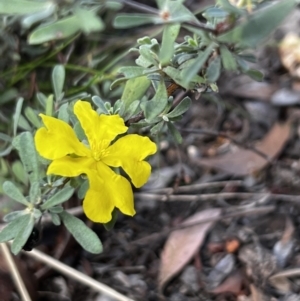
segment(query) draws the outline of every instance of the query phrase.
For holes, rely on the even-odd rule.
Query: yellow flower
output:
[[[147,137],[143,137],[135,134],[131,134],[124,136],[112,143],[117,136],[126,132],[128,128],[126,127],[122,118],[118,115],[98,115],[88,102],[79,101],[74,104],[74,112],[78,119],[83,129],[88,140],[89,146],[79,141],[73,129],[64,121],[51,117],[40,114],[45,126],[41,128],[36,132],[35,139],[36,148],[41,156],[52,161],[48,168],[47,173],[67,177],[75,177],[83,174],[87,175],[89,182],[89,188],[86,194],[83,204],[84,211],[88,218],[95,222],[106,223],[110,221],[112,211],[116,207],[123,213],[132,216],[135,214],[132,189],[128,180],[124,177],[114,172],[110,167],[122,167],[131,180],[135,187],[140,187],[146,183],[151,173],[151,167],[149,163],[143,161],[146,157],[156,152],[156,145]]]

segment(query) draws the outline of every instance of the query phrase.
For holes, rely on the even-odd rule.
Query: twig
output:
[[[230,185],[235,186],[239,186],[243,185],[244,182],[241,180],[231,180],[227,181],[223,181],[211,182],[194,184],[182,186],[180,186],[176,188],[168,187],[170,188],[161,188],[155,189],[145,190],[146,194],[148,192],[158,194],[168,194],[168,195],[176,193],[182,193],[191,192],[204,189],[214,188],[218,188],[228,186]]]
[[[219,198],[228,199],[234,198],[243,199],[254,197],[263,197],[269,195],[271,199],[275,200],[279,200],[291,202],[300,202],[300,195],[287,195],[281,194],[259,193],[251,193],[239,192],[229,193],[226,192],[222,193],[203,194],[187,195],[169,195],[165,194],[145,193],[135,193],[135,196],[141,199],[146,200],[153,200],[166,202],[167,201],[210,201],[215,200]]]
[[[271,280],[271,281],[275,279],[282,278],[299,276],[300,274],[300,268],[296,268],[292,269],[289,269],[281,271],[273,275],[268,279]]]
[[[30,301],[32,300],[28,292],[21,276],[15,263],[8,247],[6,243],[0,243],[1,250],[10,270],[12,277],[17,289],[18,290],[23,301]]]
[[[108,286],[99,282],[88,276],[74,269],[55,259],[35,249],[31,250],[33,251],[27,252],[23,252],[24,254],[42,262],[54,269],[67,276],[82,283],[99,292],[106,295],[111,297],[118,301],[135,301],[127,297],[114,290]]]
[[[208,135],[217,137],[221,137],[225,138],[229,140],[235,144],[244,148],[252,151],[267,161],[268,163],[273,164],[273,160],[266,154],[257,149],[253,146],[249,145],[246,145],[228,135],[224,133],[206,129],[196,129],[180,128],[179,130],[183,132],[198,134],[203,135]]]
[[[177,226],[163,230],[160,232],[154,233],[150,235],[137,240],[131,242],[129,245],[142,245],[149,242],[150,241],[156,240],[167,236],[168,235],[173,231],[174,231],[191,227],[206,223],[213,221],[218,221],[223,220],[229,218],[239,217],[252,215],[255,214],[265,214],[274,211],[276,207],[272,205],[270,206],[263,206],[239,211],[226,214],[219,216],[213,217],[209,217],[200,221],[186,224],[181,224]]]

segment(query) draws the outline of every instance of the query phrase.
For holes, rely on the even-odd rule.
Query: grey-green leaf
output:
[[[245,72],[243,73],[247,74],[250,77],[257,81],[262,81],[264,77],[264,74],[258,70],[252,69],[250,69]]]
[[[127,79],[132,78],[139,77],[144,75],[143,72],[145,69],[143,67],[135,66],[124,66],[119,69],[119,72],[123,74]]]
[[[0,0],[0,14],[15,14],[22,15],[29,14],[49,9],[49,7],[53,6],[53,2],[49,1],[43,2],[34,1],[18,0],[8,0],[10,1],[4,0]]]
[[[126,84],[122,95],[121,99],[124,103],[126,108],[129,107],[132,102],[136,100],[140,100],[145,94],[151,83],[146,76],[142,76],[137,78],[129,79]]]
[[[172,122],[168,122],[167,124],[171,135],[172,135],[172,137],[176,143],[181,144],[182,142],[182,137],[180,133],[177,128],[176,128]]]
[[[13,146],[17,149],[25,170],[28,173],[29,177],[30,183],[34,183],[39,182],[39,168],[37,155],[33,138],[32,133],[28,132],[24,132],[16,136],[13,140]]]
[[[141,105],[144,111],[145,116],[147,120],[152,120],[158,116],[165,108],[167,104],[168,98],[166,89],[165,85],[163,81],[161,81],[158,86],[157,90],[153,98],[149,101],[145,102]]]
[[[30,201],[33,204],[35,204],[39,202],[40,200],[41,193],[40,186],[39,182],[33,182],[35,183],[31,183],[29,195]]]
[[[77,16],[74,15],[67,17],[53,23],[41,26],[34,30],[30,35],[28,39],[28,44],[34,45],[44,43],[53,40],[64,39],[69,37],[75,34],[81,29],[81,25],[79,21]]]
[[[13,129],[13,135],[15,136],[17,134],[17,130],[18,126],[21,113],[23,103],[24,99],[25,98],[20,97],[17,102],[15,112],[13,116],[13,122],[14,120]]]
[[[35,111],[30,107],[26,107],[24,111],[24,113],[27,119],[37,128],[39,128],[41,126],[41,122],[40,119]]]
[[[8,241],[16,237],[20,230],[25,227],[28,223],[31,217],[31,214],[25,213],[25,211],[24,210],[24,214],[14,219],[0,232],[0,243]]]
[[[160,62],[162,66],[168,65],[173,55],[174,51],[174,44],[179,33],[180,28],[180,24],[179,23],[175,23],[173,24],[169,24],[165,25],[163,33],[162,42],[159,57]]]
[[[11,250],[14,255],[18,254],[27,241],[33,229],[35,220],[33,216],[34,215],[29,214],[28,217],[29,217],[26,224],[25,222],[24,225],[17,234],[11,246]]]
[[[228,49],[226,46],[222,45],[221,47],[220,45],[220,51],[222,63],[223,67],[227,70],[236,70],[237,68],[237,64],[235,59],[233,55]]]
[[[224,34],[217,37],[217,40],[223,42],[228,43],[236,43],[243,46],[250,47],[256,47],[259,43],[262,40],[268,36],[285,18],[293,9],[296,5],[296,0],[286,0],[284,1],[279,1],[274,4],[270,4],[269,6],[258,11],[251,15],[250,17],[246,18],[244,22]]]
[[[13,163],[11,167],[14,175],[17,179],[26,186],[28,185],[29,179],[29,178],[26,172],[25,172],[23,164],[22,165],[21,161],[18,160],[14,162]]]
[[[190,107],[191,105],[191,101],[189,97],[185,97],[173,110],[166,115],[169,118],[174,118],[180,116],[186,112]]]
[[[61,65],[57,65],[53,68],[52,75],[52,83],[54,91],[56,101],[60,101],[62,97],[63,93],[63,89],[65,78],[65,70],[64,66],[60,64]]]
[[[98,254],[102,252],[102,244],[98,236],[79,219],[68,213],[64,211],[64,212],[60,213],[59,215],[67,229],[74,237],[81,246],[86,250],[91,253]]]
[[[220,75],[221,71],[221,60],[219,56],[216,56],[209,64],[209,65],[206,71],[206,78],[207,82],[212,83],[216,82]]]
[[[185,84],[186,85],[188,85],[190,81],[194,78],[205,63],[209,57],[215,45],[214,43],[211,43],[198,57],[192,65],[183,71],[183,76]]]
[[[74,188],[70,186],[66,186],[57,193],[50,198],[44,203],[41,205],[41,209],[43,210],[47,210],[48,209],[64,202],[70,199],[74,192]]]
[[[98,107],[98,111],[97,109],[98,113],[99,111],[105,114],[108,114],[109,112],[105,106],[105,102],[97,95],[93,96],[92,95],[92,100],[94,104]]]
[[[113,23],[113,26],[116,28],[128,28],[135,27],[146,24],[153,23],[156,21],[157,21],[157,16],[154,15],[152,16],[148,14],[119,14],[115,19]]]
[[[87,35],[91,32],[97,31],[101,31],[104,27],[104,24],[100,18],[99,18],[94,10],[90,10],[84,9],[78,6],[77,6],[75,10],[75,14],[77,17],[81,28]]]
[[[9,181],[5,181],[3,184],[2,188],[6,195],[7,195],[14,200],[26,206],[29,206],[30,204],[23,195],[20,191],[13,183]]]

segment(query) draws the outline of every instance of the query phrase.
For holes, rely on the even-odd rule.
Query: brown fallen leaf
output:
[[[227,153],[225,155],[214,158],[206,158],[195,160],[200,165],[222,170],[230,174],[238,175],[243,176],[257,172],[267,166],[268,162],[267,160],[253,151],[248,149],[237,148],[236,151]],[[277,123],[273,125],[271,129],[262,140],[262,141],[256,144],[255,148],[261,152],[267,155],[270,159],[274,159],[281,151],[284,146],[288,140],[290,133],[290,124],[291,123],[287,122],[282,124]]]
[[[189,262],[201,246],[209,229],[214,225],[215,221],[212,221],[185,228],[179,230],[173,231],[167,240],[161,255],[161,263],[159,275],[159,287],[162,292],[168,281],[181,271],[184,266]],[[212,208],[214,209],[209,209],[199,212],[185,220],[182,224],[185,225],[196,223],[206,219],[210,217],[214,218],[220,216],[222,210],[218,208]]]
[[[235,295],[239,295],[242,291],[242,285],[245,280],[244,281],[244,276],[242,272],[239,270],[237,270],[229,275],[220,285],[212,290],[211,291],[212,293],[217,294],[227,293],[231,293]]]

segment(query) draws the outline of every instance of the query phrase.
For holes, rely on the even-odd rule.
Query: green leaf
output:
[[[50,198],[44,203],[39,207],[43,210],[46,210],[50,208],[60,204],[70,199],[74,192],[74,188],[69,186],[68,186],[66,187],[65,187],[57,193]]]
[[[104,29],[104,24],[101,19],[97,16],[96,12],[92,10],[83,9],[78,6],[77,6],[75,10],[75,14],[78,19],[80,26],[84,33],[88,34],[95,31],[100,31]]]
[[[177,129],[172,122],[168,122],[168,124],[167,122],[168,128],[172,137],[176,143],[181,144],[182,142],[182,137],[180,133]]]
[[[24,132],[16,136],[13,140],[13,146],[17,149],[25,170],[29,176],[29,179],[30,183],[34,183],[39,182],[39,170],[38,159],[32,134],[29,132]]]
[[[53,95],[49,95],[46,101],[45,115],[46,114],[48,116],[53,116],[53,105],[54,101],[53,100]]]
[[[110,87],[110,90],[112,90],[119,85],[127,81],[127,78],[121,77],[123,78],[119,78],[113,81]]]
[[[140,104],[140,102],[141,101],[138,100],[134,101],[130,104],[128,108],[125,108],[124,112],[121,112],[119,113],[122,118],[126,121],[132,117],[132,116],[136,114]]]
[[[61,213],[65,210],[64,209],[61,205],[57,205],[59,206],[56,206],[49,208],[49,212],[53,213],[57,213],[55,214],[60,213]]]
[[[0,140],[1,140],[5,142],[12,142],[12,138],[10,136],[0,132]]]
[[[126,77],[124,78],[132,78],[139,77],[144,75],[143,72],[145,69],[143,67],[133,66],[125,66],[120,68],[119,71],[121,73]]]
[[[16,136],[20,117],[23,103],[24,99],[25,98],[20,97],[17,102],[15,112],[13,116],[13,122],[14,120],[13,129],[13,135]]]
[[[31,183],[29,195],[30,202],[33,204],[35,204],[39,202],[40,200],[41,193],[40,186],[39,182],[33,182],[35,183]]]
[[[58,111],[58,119],[65,121],[67,123],[69,123],[69,114],[68,109],[69,105],[70,104],[66,103],[62,105],[61,105]]]
[[[105,114],[109,114],[109,112],[105,106],[105,104],[103,100],[98,96],[96,95],[97,96],[93,96],[92,99],[93,103],[97,106],[100,111],[101,112]],[[97,110],[98,111],[99,113],[99,110]]]
[[[25,211],[26,210],[16,210],[18,211],[14,211],[7,214],[3,217],[3,221],[7,223],[11,222],[15,219],[24,215]]]
[[[43,43],[54,40],[58,40],[67,38],[77,33],[81,29],[81,25],[76,14],[71,16],[67,17],[57,21],[56,22],[41,26],[36,29],[29,35],[28,42],[29,44],[34,45]]]
[[[180,25],[179,23],[175,23],[173,24],[169,24],[165,25],[162,38],[162,42],[159,57],[160,62],[162,66],[168,65],[174,53],[174,44],[179,33],[180,29]]]
[[[34,110],[30,107],[26,107],[24,111],[24,113],[27,119],[37,128],[41,127],[41,123],[40,119]]]
[[[21,23],[23,28],[29,29],[30,27],[36,23],[45,19],[52,15],[55,11],[56,10],[56,6],[53,2],[52,4],[54,5],[50,6],[49,6],[43,10],[27,15],[23,17]]]
[[[206,78],[207,82],[211,83],[216,82],[220,75],[221,71],[221,60],[219,56],[216,56],[209,64],[209,65],[206,71]]]
[[[119,14],[115,19],[112,25],[116,28],[129,28],[156,22],[158,18],[154,15],[152,16],[148,14],[140,14],[134,13],[136,14]]]
[[[29,214],[29,219],[28,219],[26,224],[22,227],[15,237],[13,242],[11,246],[11,250],[14,255],[18,254],[27,241],[34,227],[34,223],[35,221],[33,215]]]
[[[36,97],[40,105],[41,105],[44,109],[46,105],[47,97],[42,92],[37,92],[36,95]]]
[[[13,199],[14,200],[26,206],[30,206],[30,204],[23,195],[20,191],[13,183],[9,181],[5,181],[3,184],[2,188],[6,195]]]
[[[18,125],[18,127],[26,131],[31,131],[32,129],[29,123],[26,118],[22,115],[20,115]]]
[[[2,94],[0,96],[0,105],[2,105],[11,101],[15,99],[16,99],[19,94],[17,89],[13,88],[11,88],[7,90]]]
[[[24,169],[23,165],[20,160],[13,162],[12,166],[12,170],[17,179],[26,186],[27,186],[29,181],[28,176]]]
[[[177,1],[169,1],[167,6],[171,16],[170,21],[175,22],[182,23],[189,22],[193,22],[198,23],[199,21],[195,16],[187,7],[182,4],[183,1]],[[160,20],[164,23],[165,21],[164,19]]]
[[[7,225],[0,233],[0,243],[3,242],[5,242],[14,239],[17,235],[21,229],[25,228],[29,221],[31,217],[31,214],[26,213],[26,211],[22,211],[25,213],[23,215],[16,218]]]
[[[58,214],[50,212],[48,213],[50,214],[53,224],[57,226],[61,225],[61,220]]]
[[[125,86],[121,99],[124,103],[126,108],[129,107],[132,102],[136,100],[140,100],[145,94],[150,85],[150,80],[148,80],[146,76],[142,76],[144,77],[133,78],[128,80]]]
[[[217,37],[218,41],[226,43],[236,43],[241,46],[254,48],[276,28],[296,6],[296,0],[286,0],[277,2],[275,4],[271,4],[267,7],[259,10],[247,18],[245,18],[245,21],[231,30]]]
[[[172,111],[165,115],[169,118],[174,118],[180,116],[186,112],[190,107],[192,102],[191,101],[189,97],[185,97]]]
[[[225,18],[229,15],[228,12],[227,12],[222,9],[216,7],[212,7],[205,10],[206,11],[202,14],[206,19],[215,18]]]
[[[155,135],[154,136],[158,134],[162,131],[163,125],[164,127],[165,122],[162,120],[152,127],[150,131],[151,135]]]
[[[262,81],[264,77],[264,74],[258,70],[252,69],[247,70],[249,71],[243,72],[253,79],[257,81]]]
[[[86,250],[91,253],[98,254],[102,252],[102,244],[98,236],[79,219],[70,214],[65,211],[59,214],[59,215],[67,229],[74,237],[81,246]]]
[[[143,108],[146,119],[151,121],[152,120],[156,118],[165,108],[167,104],[168,100],[167,90],[163,81],[160,81],[159,85],[153,98],[150,100],[141,104],[142,108]]]
[[[65,69],[63,65],[57,65],[53,68],[52,75],[52,83],[54,91],[56,101],[61,101],[63,96],[63,89],[65,78]]]
[[[84,180],[82,184],[80,186],[77,192],[77,195],[79,199],[84,199],[84,198],[89,187],[89,183],[88,180]]]
[[[15,14],[22,15],[29,14],[49,9],[49,7],[53,6],[55,4],[50,1],[44,2],[33,1],[19,0],[8,0],[10,1],[4,0],[0,0],[0,14]]]
[[[222,8],[223,9],[232,14],[234,14],[238,16],[244,14],[244,11],[233,5],[227,0],[217,0],[216,3],[217,4],[221,6]]]
[[[205,63],[211,54],[212,50],[214,49],[215,45],[214,43],[211,43],[202,53],[198,55],[198,57],[192,65],[188,68],[184,69],[183,73],[184,83],[185,81],[185,86],[188,85],[197,74]]]
[[[140,57],[135,61],[137,65],[147,68],[153,65],[154,66],[158,66],[158,59],[156,53],[152,50],[150,45],[141,45],[139,48]]]
[[[229,70],[237,70],[237,64],[235,59],[233,55],[226,46],[222,45],[221,47],[220,45],[220,51],[222,62],[222,66],[223,64],[224,69]]]
[[[190,83],[186,84],[183,78],[182,77],[182,72],[174,67],[168,66],[163,69],[163,70],[174,82],[186,89],[189,89]]]

